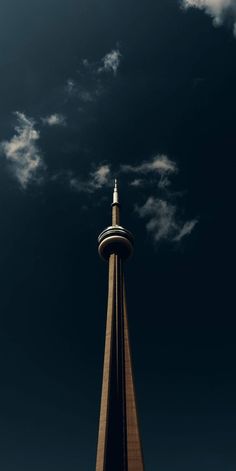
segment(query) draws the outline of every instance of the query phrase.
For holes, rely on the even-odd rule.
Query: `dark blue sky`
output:
[[[106,314],[107,266],[99,260],[97,253],[97,234],[110,223],[111,184],[115,174],[119,177],[122,206],[122,223],[134,233],[136,250],[133,259],[128,263],[126,276],[130,325],[146,471],[234,471],[236,466],[236,419],[235,332],[233,278],[234,177],[235,173],[236,39],[233,34],[235,19],[234,3],[226,10],[183,8],[178,0],[99,0],[1,0],[0,5],[0,266],[0,469],[6,471],[93,471],[95,462]]]

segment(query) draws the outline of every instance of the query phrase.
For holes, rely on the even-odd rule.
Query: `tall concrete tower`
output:
[[[107,318],[103,378],[97,453],[96,471],[144,471],[144,466],[136,405],[129,336],[124,282],[123,265],[125,260],[133,253],[133,235],[120,225],[120,206],[117,185],[115,180],[112,208],[112,224],[101,233],[98,239],[99,246],[98,250],[101,257],[109,262],[108,297]]]

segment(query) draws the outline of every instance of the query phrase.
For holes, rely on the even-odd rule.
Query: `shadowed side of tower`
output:
[[[99,252],[101,257],[109,261],[108,300],[106,334],[102,389],[97,454],[96,471],[144,471],[142,450],[138,423],[136,403],[130,347],[123,268],[124,260],[129,257],[133,249],[133,238],[130,232],[120,226],[120,209],[118,195],[117,182],[115,184],[112,207],[112,225],[99,235]]]

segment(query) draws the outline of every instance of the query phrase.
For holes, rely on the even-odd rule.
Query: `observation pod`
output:
[[[108,260],[111,254],[116,254],[120,256],[123,260],[128,258],[132,255],[133,251],[133,238],[132,233],[120,226],[116,225],[114,226],[109,226],[99,235],[98,240],[99,245],[98,248],[99,255],[105,260]]]

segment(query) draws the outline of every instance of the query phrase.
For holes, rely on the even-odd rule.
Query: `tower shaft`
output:
[[[123,259],[118,250],[113,249],[109,256],[109,271],[107,317],[104,363],[98,441],[96,471],[144,471],[144,466],[137,413],[135,392],[130,347],[123,268]],[[117,217],[119,217],[119,202],[113,199],[112,212],[113,226],[118,227]]]

